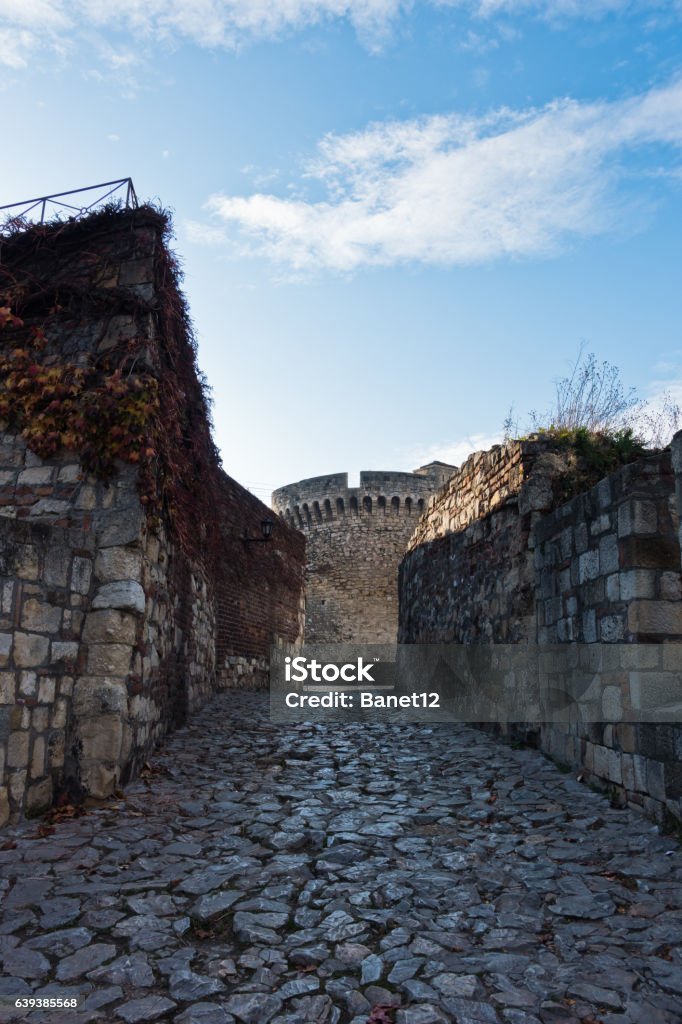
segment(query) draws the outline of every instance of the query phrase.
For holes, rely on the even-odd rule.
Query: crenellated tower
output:
[[[440,490],[456,468],[441,462],[433,462],[412,472],[361,471],[359,487],[349,487],[347,473],[310,478],[280,488],[272,494],[272,507],[287,523],[305,533],[307,574],[305,640],[309,643],[347,642],[391,643],[396,641],[398,625],[398,568],[416,524],[430,497]]]

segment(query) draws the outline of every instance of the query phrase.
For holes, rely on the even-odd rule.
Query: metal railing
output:
[[[124,194],[125,209],[138,208],[138,201],[132,179],[128,177],[95,185],[8,204],[0,206],[0,212],[16,210],[17,212],[8,216],[4,226],[15,221],[19,223],[29,220],[43,224],[47,217],[65,210],[72,211],[70,216],[76,217],[84,215],[113,196]],[[64,197],[74,197],[104,189],[108,190],[85,205],[74,205],[74,202],[66,202]]]

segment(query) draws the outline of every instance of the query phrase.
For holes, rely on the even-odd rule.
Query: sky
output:
[[[310,476],[363,469],[408,471],[435,458],[459,464],[470,451],[497,443],[511,406],[522,430],[531,411],[550,407],[556,380],[567,374],[582,348],[619,367],[624,386],[657,403],[666,387],[682,398],[680,215],[682,211],[682,2],[678,0],[115,0],[0,0],[0,99],[5,140],[0,175],[0,204],[131,175],[139,196],[171,209],[187,295],[199,342],[199,362],[212,388],[214,431],[228,473],[266,499],[273,488]]]

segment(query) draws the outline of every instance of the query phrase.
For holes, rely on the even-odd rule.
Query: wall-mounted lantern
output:
[[[274,523],[269,518],[261,521],[260,525],[261,535],[260,537],[249,537],[245,528],[242,539],[244,543],[252,543],[265,542],[270,540]]]

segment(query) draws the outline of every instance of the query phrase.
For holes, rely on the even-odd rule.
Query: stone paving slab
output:
[[[534,751],[510,749],[473,729],[451,725],[350,724],[275,726],[269,721],[267,694],[236,691],[217,697],[155,756],[151,775],[132,784],[122,799],[55,826],[54,834],[40,838],[34,821],[0,835],[0,951],[3,967],[0,996],[80,995],[85,1005],[78,1011],[0,1011],[0,1019],[58,1023],[163,1021],[178,1024],[670,1024],[682,1022],[682,858],[675,842],[633,811],[618,810]]]

